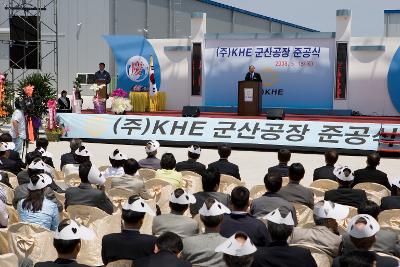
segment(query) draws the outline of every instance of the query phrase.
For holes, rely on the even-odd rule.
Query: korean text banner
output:
[[[211,39],[206,39],[205,52],[205,88],[204,106],[223,106],[236,107],[238,102],[237,91],[238,81],[244,80],[249,66],[254,65],[257,72],[261,74],[263,93],[262,102],[264,108],[272,107],[285,108],[314,108],[331,109],[333,104],[334,70],[334,52],[335,43],[334,39],[287,39],[245,39],[241,40]]]
[[[209,118],[193,118],[150,116],[122,116],[102,114],[66,114],[58,114],[60,121],[68,130],[65,137],[72,138],[136,140],[156,140],[190,142],[222,143],[283,146],[292,146],[334,148],[366,150],[376,150],[377,148],[381,124],[357,123],[320,122],[308,121],[280,121]],[[394,126],[386,126],[385,130],[392,131]]]

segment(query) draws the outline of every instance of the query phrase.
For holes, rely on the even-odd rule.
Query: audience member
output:
[[[300,185],[300,181],[304,178],[305,170],[301,163],[293,163],[289,168],[289,183],[278,192],[279,195],[288,201],[305,205],[312,209],[314,205],[314,196],[313,191],[309,188]]]
[[[217,252],[223,253],[223,259],[227,267],[251,267],[254,259],[254,254],[257,250],[256,246],[252,242],[249,236],[248,236],[243,232],[237,232],[228,239],[218,246],[215,250]]]
[[[6,228],[8,225],[8,218],[9,218],[7,209],[6,204],[7,206],[7,200],[6,193],[3,188],[3,187],[0,186],[0,228]]]
[[[45,163],[54,168],[54,163],[53,165],[52,157],[51,153],[47,152],[47,148],[49,144],[49,141],[45,138],[38,138],[36,141],[36,146],[35,150],[26,154],[26,163],[29,165],[33,160],[34,159],[38,157],[46,157],[43,160]]]
[[[383,197],[381,200],[381,209],[383,210],[396,209],[400,209],[400,178],[396,178],[392,185],[392,194],[391,196]]]
[[[183,171],[191,171],[199,174],[202,175],[206,169],[205,165],[197,161],[200,157],[201,153],[201,149],[200,146],[196,145],[191,145],[188,149],[188,160],[180,162],[176,164],[176,171],[180,172]]]
[[[12,115],[11,122],[11,128],[10,132],[9,132],[12,138],[12,142],[15,144],[15,148],[13,150],[20,154],[22,153],[23,148],[26,137],[26,122],[25,118],[24,113],[21,106],[21,102],[19,98],[16,98],[15,101],[14,105],[15,109]]]
[[[344,256],[340,259],[340,267],[372,267],[376,266],[376,254],[370,251],[355,250],[348,254]]]
[[[334,169],[334,174],[337,178],[337,181],[339,185],[337,189],[330,190],[325,192],[324,199],[327,200],[344,205],[356,207],[357,208],[364,204],[367,198],[365,191],[360,189],[353,189],[352,184],[354,179],[354,175],[352,174],[350,169],[346,166],[342,167],[340,166]]]
[[[152,267],[191,267],[191,263],[181,259],[180,260],[183,247],[182,239],[177,234],[170,232],[166,232],[157,238],[155,247],[154,252],[156,253],[150,256],[139,259],[135,261],[133,266],[137,267],[141,266]]]
[[[310,245],[319,248],[331,257],[335,257],[340,255],[342,246],[342,240],[338,230],[338,220],[343,220],[348,216],[349,208],[345,206],[328,201],[321,201],[316,203],[314,209],[314,218],[315,226],[311,228],[301,228],[295,227],[289,243]]]
[[[53,242],[53,245],[57,251],[58,257],[54,262],[50,261],[44,262],[39,262],[35,264],[35,267],[89,267],[88,265],[80,264],[76,262],[77,257],[81,248],[81,240],[90,240],[94,238],[94,234],[92,230],[83,226],[79,225],[73,220],[62,220],[56,230]]]
[[[63,167],[68,164],[76,164],[75,156],[74,155],[76,150],[81,146],[82,146],[82,141],[81,139],[77,139],[73,138],[75,139],[71,139],[70,144],[70,149],[71,151],[62,155],[60,161],[61,161],[60,166],[60,170],[63,170]]]
[[[288,245],[287,240],[292,233],[294,225],[294,221],[290,212],[283,218],[280,210],[276,209],[264,217],[267,221],[268,231],[271,237],[271,243],[267,246],[262,248],[258,248],[254,256],[254,261],[251,267],[270,267],[275,266],[286,267],[290,267],[294,266],[299,267],[317,267],[316,263],[308,249]]]
[[[119,177],[123,175],[124,173],[124,165],[127,159],[128,159],[126,155],[120,152],[119,149],[115,149],[112,155],[109,156],[109,160],[112,167],[108,167],[104,173],[104,177],[106,178],[111,177]]]
[[[334,174],[335,165],[338,159],[338,155],[336,151],[334,150],[330,150],[325,152],[325,159],[326,165],[318,168],[314,170],[313,178],[314,182],[315,180],[324,179],[329,179],[335,181],[337,177]]]
[[[221,253],[215,252],[217,246],[226,240],[226,238],[220,235],[220,225],[223,219],[223,214],[229,214],[230,210],[225,206],[223,204],[212,198],[207,198],[199,211],[200,219],[203,223],[205,227],[205,233],[183,239],[184,248],[182,253],[182,257],[196,266],[203,266],[226,267]]]
[[[16,175],[21,171],[21,168],[19,164],[15,161],[9,158],[11,152],[15,147],[14,143],[10,142],[11,143],[6,143],[2,142],[4,143],[0,143],[0,170],[7,171],[12,173]]]
[[[3,171],[0,171],[0,183],[1,183],[12,189],[13,189],[13,186],[10,184],[9,177],[8,173]]]
[[[286,213],[291,212],[296,226],[297,222],[297,218],[295,209],[292,203],[286,200],[276,193],[282,188],[282,178],[279,172],[270,172],[265,175],[264,180],[265,187],[267,192],[260,197],[253,200],[251,205],[250,212],[252,215],[258,218],[262,217],[276,209],[281,207]]]
[[[348,226],[347,231],[350,236],[350,240],[358,250],[371,251],[371,249],[376,240],[375,235],[380,229],[379,223],[371,216],[366,214],[360,214],[353,217],[349,222]],[[374,251],[373,253],[376,255],[376,267],[398,267],[398,261],[388,257],[382,256],[378,254]],[[341,258],[345,256],[341,255],[343,256],[336,257],[333,262],[333,267],[337,267],[340,266]]]
[[[219,160],[208,165],[208,168],[213,168],[217,170],[222,174],[224,174],[232,176],[240,180],[241,179],[239,171],[239,167],[235,164],[232,163],[228,161],[228,159],[231,154],[231,148],[227,145],[222,145],[218,147],[218,153],[220,157],[220,159]]]
[[[272,172],[276,172],[280,174],[283,177],[288,177],[288,168],[289,170],[288,162],[290,161],[291,157],[291,152],[287,149],[280,149],[278,152],[278,156],[279,164],[268,169],[268,173]]]
[[[18,204],[17,209],[19,216],[21,222],[25,222],[38,224],[48,229],[53,231],[57,228],[59,221],[59,217],[57,205],[53,202],[44,197],[44,190],[47,186],[51,184],[52,180],[50,176],[46,174],[39,174],[31,177],[31,180],[28,186],[29,193],[27,197],[19,201]]]
[[[153,221],[152,230],[153,234],[158,236],[164,233],[169,231],[173,232],[177,234],[181,237],[193,236],[199,233],[199,226],[197,221],[187,216],[184,216],[184,214],[187,210],[190,204],[197,202],[194,196],[185,192],[183,189],[179,188],[174,190],[171,194],[169,200],[169,206],[172,213],[159,215],[155,217]]]
[[[182,187],[183,185],[182,173],[175,171],[176,161],[174,155],[171,153],[164,153],[162,157],[160,163],[161,169],[156,170],[156,176],[154,177],[165,181],[176,187]]]
[[[125,259],[126,260],[136,260],[153,254],[154,246],[156,241],[156,237],[140,233],[140,229],[143,223],[144,217],[146,213],[152,216],[156,216],[154,212],[140,197],[133,195],[128,200],[122,207],[122,216],[123,224],[121,233],[115,233],[104,236],[102,240],[102,248],[101,252],[103,262],[106,266],[109,262]]]
[[[372,251],[380,252],[397,256],[400,256],[400,248],[399,239],[396,233],[388,229],[381,229],[376,233],[375,238],[376,240],[371,249]],[[372,201],[367,200],[362,206],[358,208],[358,214],[368,214],[376,220],[378,220],[378,218],[380,211],[379,205]],[[356,250],[356,248],[350,240],[349,234],[343,235],[344,247],[344,255],[351,251]]]
[[[10,154],[8,158],[11,160],[13,160],[17,163],[18,167],[22,169],[26,167],[26,165],[22,160],[19,153],[18,152],[14,150],[10,150]],[[10,143],[14,141],[9,133],[4,133],[0,135],[0,142]]]
[[[75,163],[73,164],[66,164],[63,168],[64,175],[65,177],[71,174],[79,174],[79,165],[85,162],[90,162],[90,158],[92,155],[89,151],[85,146],[80,146],[74,153]]]
[[[354,181],[352,186],[354,187],[356,185],[360,183],[370,182],[380,184],[386,187],[390,190],[391,186],[388,179],[387,174],[381,171],[376,169],[377,167],[380,163],[380,157],[379,153],[375,152],[372,152],[374,153],[368,155],[367,160],[367,167],[363,169],[356,170],[354,173]]]
[[[70,110],[71,108],[70,101],[68,97],[67,96],[67,91],[63,90],[61,93],[60,99],[59,97],[57,102],[58,106],[58,109],[65,110]]]
[[[65,210],[70,205],[84,205],[89,206],[96,207],[104,211],[109,214],[113,214],[113,205],[111,201],[107,196],[104,191],[97,189],[93,188],[91,184],[96,184],[96,181],[104,179],[98,169],[93,166],[90,162],[84,162],[79,165],[79,175],[81,182],[78,187],[71,187],[66,190],[65,197]]]
[[[146,168],[150,169],[157,170],[161,168],[160,164],[160,160],[156,157],[158,149],[160,148],[160,145],[158,141],[152,140],[154,141],[149,141],[147,142],[145,147],[145,151],[147,155],[147,158],[143,159],[138,162],[141,169],[142,168]]]
[[[213,198],[224,205],[229,207],[230,201],[230,195],[220,192],[218,192],[220,183],[220,173],[215,169],[207,169],[202,175],[202,183],[203,191],[195,193],[194,195],[196,199],[196,203],[190,205],[190,212],[193,216],[197,215],[199,210],[202,206],[207,198]]]
[[[231,195],[231,214],[226,214],[220,227],[220,231],[221,235],[227,238],[232,236],[235,232],[241,231],[246,233],[257,247],[268,245],[270,241],[270,238],[267,232],[266,225],[261,221],[252,216],[248,211],[250,203],[249,198],[249,190],[242,186],[238,186],[232,190]]]

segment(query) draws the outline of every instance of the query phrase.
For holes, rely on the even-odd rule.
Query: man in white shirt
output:
[[[13,149],[19,153],[22,153],[23,143],[26,138],[26,126],[25,117],[23,111],[22,111],[19,99],[16,99],[15,104],[15,110],[12,116],[11,127],[10,135],[12,136],[12,139],[15,145],[15,149]]]

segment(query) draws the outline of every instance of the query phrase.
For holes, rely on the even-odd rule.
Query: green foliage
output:
[[[80,80],[77,76],[73,82],[73,87],[77,89],[78,91],[81,87],[81,85]]]
[[[33,98],[34,108],[31,110],[27,110],[26,114],[32,117],[42,118],[44,114],[47,114],[47,104],[48,100],[57,98],[57,93],[53,86],[54,79],[52,75],[47,73],[45,74],[38,73],[34,73],[27,76],[23,79],[19,81],[18,86],[18,94],[21,99],[26,99],[27,97],[24,91],[24,88],[29,85],[33,85],[34,87],[32,98]]]

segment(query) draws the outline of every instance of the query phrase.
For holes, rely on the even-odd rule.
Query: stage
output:
[[[195,118],[181,116],[181,111],[164,111],[148,113],[137,113],[129,112],[124,115],[115,115],[109,111],[105,114],[94,114],[93,110],[83,110],[82,114],[68,113],[58,113],[59,120],[68,130],[63,139],[80,138],[87,142],[135,144],[143,144],[148,140],[158,140],[161,144],[171,146],[186,146],[195,143],[205,147],[216,147],[222,143],[226,143],[235,148],[265,150],[274,150],[284,147],[295,151],[322,152],[332,148],[348,154],[364,154],[378,150],[381,130],[391,133],[400,130],[400,117],[343,116],[327,116],[286,114],[284,120],[267,120],[265,114],[258,116],[239,116],[234,113],[201,112],[200,116]]]

